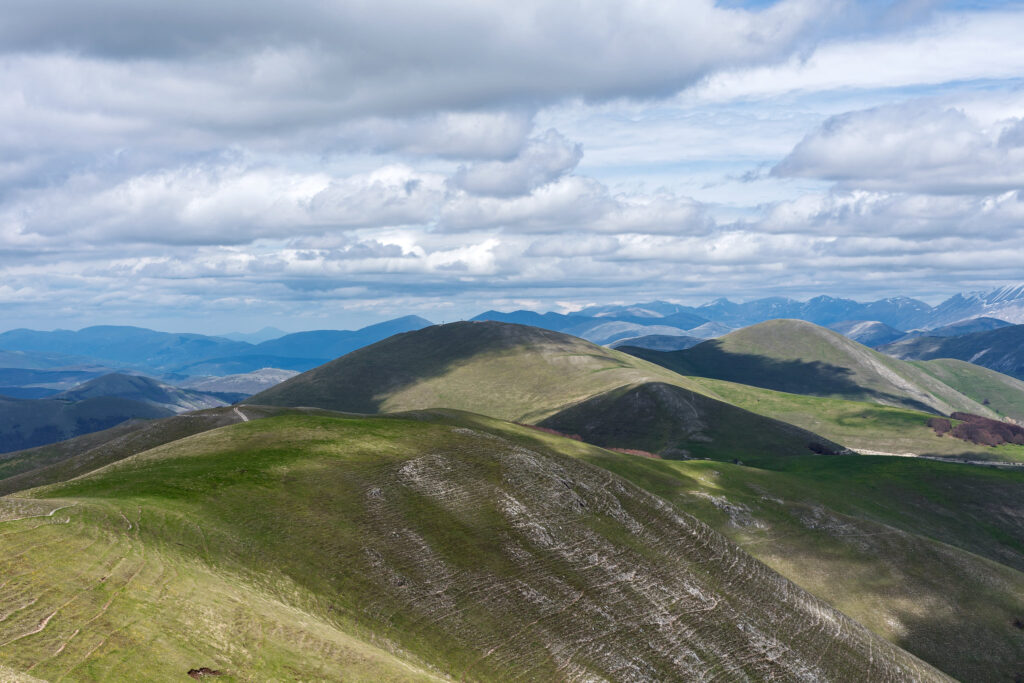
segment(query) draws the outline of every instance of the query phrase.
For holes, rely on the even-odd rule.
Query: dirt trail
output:
[[[239,417],[243,422],[248,422],[249,418],[241,411],[239,407],[234,407],[234,411]]]

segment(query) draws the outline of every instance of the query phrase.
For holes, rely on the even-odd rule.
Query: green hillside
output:
[[[743,409],[797,426],[852,449],[887,454],[909,454],[984,461],[1024,462],[1024,447],[1013,445],[990,447],[981,446],[947,436],[938,436],[927,424],[933,414],[872,403],[786,393],[726,381],[702,378],[689,378],[700,386],[702,391]]]
[[[287,406],[316,406],[325,409],[366,413],[447,407],[525,423],[538,423],[578,404],[622,388],[652,382],[662,382],[736,406],[750,412],[794,425],[845,447],[891,453],[914,453],[1024,462],[1024,447],[983,448],[949,437],[938,437],[927,425],[930,414],[873,403],[793,394],[701,377],[684,377],[666,368],[559,333],[524,326],[491,322],[445,324],[397,336],[360,350],[287,381],[249,399],[253,402]],[[748,420],[744,413],[720,409],[713,421],[718,434],[732,445],[719,451],[706,445],[684,449],[717,459],[755,458],[760,443],[786,441],[786,435],[765,437],[761,432],[735,428]],[[628,448],[646,450],[646,436]],[[710,415],[698,414],[697,421],[711,424]],[[718,404],[701,401],[702,409]],[[738,444],[745,446],[741,453],[731,446]],[[962,395],[961,402],[972,402]]]
[[[687,376],[697,376],[723,380],[791,393],[871,402],[892,406],[945,414],[961,411],[997,418],[995,412],[914,365],[889,357],[855,342],[834,331],[799,320],[773,320],[745,328],[681,351],[660,352],[636,348],[624,348],[635,355]]]
[[[783,422],[739,409],[729,404],[666,383],[647,383],[618,388],[569,407],[540,422],[540,426],[579,436],[585,441],[602,447],[642,450],[670,458],[756,459],[801,454],[842,452],[845,448],[815,434]]]
[[[1000,328],[949,337],[922,336],[905,339],[884,346],[879,349],[897,358],[923,360],[950,358],[970,362],[1019,379],[1024,379],[1024,325],[1013,325]]]
[[[0,604],[10,606],[0,623],[0,666],[46,679],[175,680],[203,667],[224,674],[219,680],[425,680],[436,674],[465,680],[552,679],[769,679],[848,680],[852,670],[872,680],[946,680],[941,674],[828,607],[760,564],[702,523],[606,471],[567,456],[605,450],[507,425],[504,433],[463,417],[460,425],[432,419],[343,418],[291,414],[238,424],[177,440],[74,480],[4,499],[0,538]]]
[[[693,383],[665,369],[625,354],[564,334],[537,328],[497,322],[458,322],[401,334],[354,352],[284,382],[249,399],[255,404],[309,406],[348,412],[371,413],[443,407],[465,410],[516,421],[535,422],[569,405],[623,385],[649,381],[663,381],[689,388]]]
[[[1008,418],[1017,421],[1024,421],[1024,381],[978,365],[955,359],[936,359],[927,361],[910,361],[911,365],[917,367],[977,402],[981,403],[1001,417]]]
[[[670,461],[618,454],[483,418],[460,415],[451,417],[461,425],[469,421],[532,444],[559,442],[576,457],[609,469],[705,521],[777,571],[885,637],[965,681],[1012,681],[1024,659],[1024,638],[1014,622],[1024,608],[1024,470],[998,470],[907,458],[828,456],[765,458],[755,467],[704,461]]]

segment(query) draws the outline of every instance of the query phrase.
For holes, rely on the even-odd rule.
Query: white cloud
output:
[[[450,181],[452,185],[471,194],[504,197],[524,195],[541,186],[554,181],[573,170],[584,156],[581,145],[571,142],[556,130],[552,129],[529,142],[515,159],[506,162],[500,161],[481,162],[468,166],[461,166]]]
[[[837,182],[839,186],[879,190],[942,193],[999,193],[1024,187],[1024,139],[1021,119],[986,122],[974,119],[960,110],[937,107],[932,103],[917,102],[844,114],[830,118],[819,128],[806,136],[772,171],[774,175],[819,178]]]
[[[750,98],[766,98],[796,91],[819,92],[856,88],[869,89],[943,84],[974,79],[1017,79],[1024,71],[1024,43],[1019,39],[1024,32],[1024,12],[1010,11],[947,12],[926,23],[915,24],[904,30],[881,36],[871,33],[821,46],[812,53],[794,56],[784,63],[720,72],[709,77],[692,95],[702,100],[719,101]]]
[[[757,229],[775,233],[801,233],[819,235],[859,235],[878,238],[892,235],[929,242],[947,235],[960,235],[973,238],[1006,239],[1021,235],[1024,222],[1024,194],[1016,190],[992,196],[935,195],[856,191],[805,195],[794,201],[781,202],[767,208],[764,217],[755,223]]]

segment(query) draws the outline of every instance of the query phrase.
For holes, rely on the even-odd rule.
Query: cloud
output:
[[[714,224],[703,205],[691,199],[664,192],[648,195],[613,195],[605,185],[594,179],[580,176],[563,176],[557,180],[539,186],[526,195],[507,197],[479,196],[461,193],[449,199],[442,208],[438,225],[445,230],[458,231],[500,228],[509,233],[552,233],[569,232],[699,234],[707,231]]]
[[[396,0],[337,3],[298,0],[287,7],[265,0],[246,2],[245,8],[188,0],[170,5],[143,8],[129,0],[108,0],[87,6],[72,0],[15,0],[7,6],[0,41],[7,53],[68,53],[91,59],[143,66],[176,61],[194,82],[226,79],[218,68],[245,55],[233,77],[239,91],[297,97],[308,104],[319,101],[346,112],[407,113],[415,109],[462,109],[526,101],[540,102],[572,96],[601,99],[674,93],[715,68],[783,56],[831,25],[830,21],[844,3],[784,0],[761,10],[723,9],[710,0],[668,4],[647,0],[626,4],[605,0],[576,3],[552,3],[535,0],[486,6],[467,0],[446,0],[427,5]]]
[[[360,228],[427,223],[435,217],[444,195],[444,176],[418,172],[404,165],[383,166],[371,172],[338,177],[323,173],[304,173],[234,164],[202,164],[152,172],[107,184],[110,179],[92,175],[73,176],[61,187],[26,191],[0,209],[0,246],[69,248],[116,243],[178,244],[183,245],[248,244],[258,239],[272,237],[283,238]]]
[[[776,233],[800,233],[816,235],[882,237],[893,236],[924,241],[930,241],[949,235],[992,240],[1013,238],[1021,234],[1020,226],[1024,220],[1024,191],[1012,191],[993,196],[939,195],[858,191],[819,194],[806,194],[795,200],[777,203],[765,209],[764,216],[751,224],[761,231]]]
[[[1024,45],[1019,38],[1024,31],[1024,14],[1011,4],[1002,10],[941,12],[929,21],[912,21],[902,29],[880,34],[876,31],[854,32],[855,36],[829,42],[810,53],[796,54],[782,63],[757,65],[748,68],[726,69],[711,75],[693,93],[694,98],[709,101],[764,99],[795,92],[823,92],[856,89],[880,89],[943,84],[982,79],[1017,79],[1024,71]]]
[[[848,113],[830,118],[804,138],[772,171],[774,176],[816,178],[834,181],[842,188],[957,194],[1000,193],[1024,187],[1024,137],[1021,119],[986,122],[976,120],[960,110],[937,107],[930,103],[915,102]]]
[[[470,166],[461,166],[450,181],[452,186],[475,195],[486,195],[499,197],[522,196],[541,186],[554,181],[574,169],[583,157],[582,145],[571,142],[557,131],[552,129],[531,140],[515,159],[505,162],[497,161],[477,163]]]

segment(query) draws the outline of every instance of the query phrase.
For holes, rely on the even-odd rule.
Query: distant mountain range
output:
[[[254,333],[217,336],[160,332],[137,327],[103,326],[45,332],[21,329],[0,333],[0,395],[21,398],[40,398],[60,392],[74,384],[114,370],[142,373],[181,385],[196,377],[241,375],[270,368],[300,373],[398,333],[419,330],[433,323],[414,314],[355,330],[323,330],[299,332],[265,339],[281,331],[268,327]],[[915,337],[950,337],[996,329],[1024,321],[1024,284],[982,293],[959,294],[935,306],[904,296],[864,303],[822,295],[805,301],[773,296],[737,304],[724,298],[695,307],[661,301],[634,304],[593,306],[571,313],[490,310],[475,316],[473,320],[523,324],[576,336],[600,345],[645,347],[649,343],[659,351],[693,346],[692,339],[717,338],[737,329],[773,319],[799,319],[834,329],[854,340],[874,348]],[[4,375],[2,371],[15,369],[78,374],[70,375]]]
[[[93,326],[78,331],[58,330],[45,332],[25,329],[13,330],[0,334],[0,368],[49,369],[81,369],[91,364],[138,371],[178,379],[196,375],[222,375],[244,373],[269,367],[298,371],[307,370],[348,352],[397,333],[429,326],[431,322],[417,316],[406,316],[353,331],[324,330],[289,334],[257,344],[198,334],[168,333],[130,326]]]

